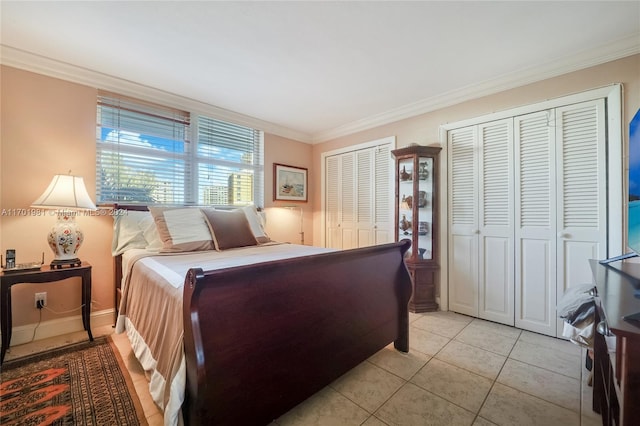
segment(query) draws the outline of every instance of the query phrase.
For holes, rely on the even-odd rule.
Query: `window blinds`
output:
[[[217,205],[223,204],[236,205],[263,204],[263,178],[262,139],[260,131],[210,118],[199,115],[197,129],[197,153],[196,160],[198,164],[198,202],[206,205],[210,204]]]
[[[110,94],[100,93],[98,97],[97,118],[97,199],[101,202],[137,202],[151,204],[186,204],[191,197],[189,193],[190,147],[189,141],[190,117],[188,112],[149,104]]]
[[[156,204],[243,205],[263,205],[264,197],[263,172],[264,174],[262,131],[222,121],[101,91],[98,97],[97,108],[97,199],[101,202],[116,202]],[[198,124],[191,127],[192,120]]]

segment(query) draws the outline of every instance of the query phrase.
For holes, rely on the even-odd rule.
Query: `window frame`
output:
[[[126,203],[127,204],[166,205],[204,205],[200,190],[204,186],[199,172],[202,164],[240,169],[245,168],[251,170],[252,180],[251,201],[240,204],[232,204],[228,201],[220,206],[243,206],[249,204],[264,206],[264,132],[260,129],[253,128],[197,112],[178,110],[172,107],[153,103],[109,92],[99,91],[96,106],[96,197],[99,204]],[[183,161],[182,172],[184,179],[182,191],[177,196],[182,195],[184,201],[170,203],[160,200],[151,201],[140,199],[122,200],[125,195],[122,184],[114,191],[116,196],[106,197],[102,176],[104,158],[102,154],[109,151],[114,152],[119,162],[121,153],[125,155],[139,156],[139,158],[160,158]],[[163,111],[178,111],[187,117],[184,137],[177,139],[184,144],[184,152],[167,151],[166,155],[160,148],[155,150],[118,141],[117,147],[110,149],[100,145],[107,140],[103,135],[103,128],[115,129],[120,134],[125,132],[145,136],[144,129],[139,128],[133,129],[126,126],[116,128],[103,125],[107,120],[101,118],[101,107],[107,106],[115,109],[114,102],[103,106],[100,101],[105,98],[115,100],[123,100],[134,114],[154,116],[148,112],[156,108]],[[201,119],[219,123],[224,129],[227,125],[230,129],[238,128],[241,133],[249,132],[252,138],[248,145],[254,148],[250,151],[252,158],[252,163],[235,162],[227,159],[201,155],[198,149],[200,143],[199,130]],[[159,120],[171,120],[169,118],[158,115]],[[139,111],[129,106],[140,106]],[[228,180],[225,186],[230,187]]]

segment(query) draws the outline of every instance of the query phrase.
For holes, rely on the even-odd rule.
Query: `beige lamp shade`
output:
[[[88,194],[82,177],[69,175],[55,175],[47,188],[39,198],[32,203],[32,207],[39,207],[53,209],[85,209],[96,210],[96,206],[91,199]]]
[[[75,210],[96,210],[96,206],[89,197],[82,177],[67,175],[56,175],[42,195],[33,203],[32,207],[58,210],[58,220],[48,234],[47,241],[54,254],[54,259],[51,263],[51,267],[58,268],[66,266],[80,266],[81,262],[76,253],[84,240],[84,236],[75,220]]]

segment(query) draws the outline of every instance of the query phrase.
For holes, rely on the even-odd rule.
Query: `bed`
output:
[[[213,227],[201,208],[213,244],[201,244],[198,250],[166,250],[166,239],[151,235],[154,228],[162,234],[157,214],[144,212],[141,206],[115,206],[117,214],[114,224],[114,246],[116,281],[117,332],[126,332],[136,355],[148,374],[151,395],[164,412],[165,424],[172,425],[184,420],[185,424],[230,425],[266,425],[390,343],[399,351],[408,352],[408,304],[411,294],[410,278],[403,260],[410,243],[406,241],[352,250],[336,251],[315,247],[270,242],[252,208],[235,209],[243,212],[256,244],[229,247],[229,239],[237,239],[237,229],[229,225],[228,215],[222,214],[224,226]],[[136,222],[137,231],[123,231],[125,221]],[[184,244],[185,238],[174,238],[173,245]],[[187,213],[197,218],[196,208]],[[180,212],[171,212],[174,220]]]

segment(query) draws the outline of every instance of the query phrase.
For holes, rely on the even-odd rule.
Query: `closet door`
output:
[[[557,316],[556,304],[569,287],[592,282],[588,259],[605,257],[607,242],[607,123],[605,99],[598,99],[563,106],[505,119],[448,131],[449,159],[449,309],[458,312],[553,336],[561,335],[563,323]]]
[[[556,109],[556,127],[558,178],[557,251],[557,299],[561,298],[569,287],[589,283],[593,280],[588,263],[589,259],[597,259],[605,256],[607,239],[606,226],[607,221],[606,156],[606,123],[604,98],[563,107]],[[562,324],[559,320],[557,331],[561,334]]]
[[[450,283],[449,306],[451,310],[485,319],[510,325],[514,324],[514,295],[513,278],[514,274],[513,221],[512,118],[450,131],[449,136],[450,155],[449,162],[451,195],[449,208],[451,241],[450,248]]]
[[[374,219],[372,235],[373,239],[372,244],[380,244],[389,243],[394,241],[394,236],[393,232],[394,226],[393,197],[394,193],[393,184],[393,162],[391,154],[391,144],[375,147],[373,156],[374,166],[372,180],[375,184],[375,188],[372,205],[372,210]]]
[[[550,110],[514,117],[515,144],[516,208],[515,247],[515,327],[550,335],[555,335],[556,321],[556,273],[556,217],[557,211],[556,196],[556,156],[554,122],[554,111]]]
[[[325,201],[326,205],[326,247],[338,249],[348,249],[385,243],[393,241],[392,171],[393,163],[390,152],[391,144],[378,146],[326,157],[325,161],[326,185]]]
[[[346,249],[353,248],[355,244],[355,219],[356,215],[355,208],[355,154],[351,152],[326,158],[326,238],[326,246],[335,249]]]
[[[479,281],[478,252],[478,185],[477,181],[478,171],[478,158],[476,154],[477,138],[476,126],[472,126],[448,131],[449,158],[448,162],[450,195],[448,208],[450,241],[449,246],[449,310],[473,316],[478,316],[478,285]]]
[[[326,235],[325,242],[326,247],[337,249],[341,249],[340,220],[341,222],[340,205],[340,165],[341,161],[339,156],[330,156],[325,159],[326,186],[325,203],[326,201],[325,218]]]
[[[373,203],[375,192],[375,183],[372,179],[375,166],[374,161],[373,149],[359,150],[355,153],[357,166],[356,171],[356,184],[355,216],[355,247],[363,247],[375,244],[375,238],[373,234],[374,220],[374,214]]]
[[[514,326],[514,259],[513,152],[513,119],[508,119],[481,124],[478,128],[479,174],[477,180],[479,184],[479,202],[478,207],[479,239],[478,243],[479,289],[479,317],[485,319]]]
[[[561,335],[563,323],[557,316],[556,304],[569,287],[592,282],[588,259],[599,258],[606,245],[606,146],[604,100],[596,100],[530,114],[515,118],[516,158],[516,284],[516,327],[553,336]]]

